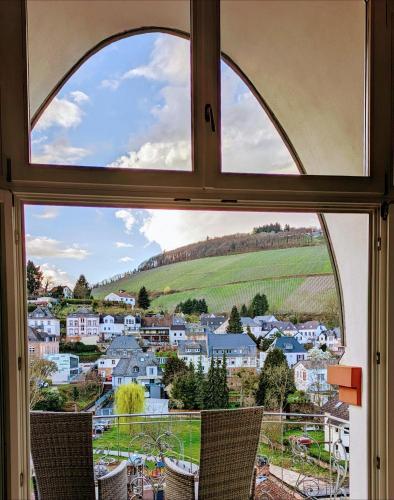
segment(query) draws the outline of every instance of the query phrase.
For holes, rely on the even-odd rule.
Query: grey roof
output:
[[[181,355],[189,355],[193,354],[200,355],[207,355],[207,345],[205,341],[200,341],[202,342],[197,341],[183,340],[182,341],[178,341],[178,353]],[[199,349],[199,352],[194,352],[192,353],[187,351],[191,349],[192,350]]]
[[[334,365],[338,364],[338,359],[336,358],[331,358],[329,359],[324,359],[314,360],[308,359],[299,361],[294,367],[295,369],[298,365],[302,365],[307,369],[321,369],[325,368],[330,365]]]
[[[40,328],[33,328],[29,326],[28,327],[28,341],[31,342],[38,342],[53,341],[58,340],[57,336],[49,334],[44,331],[39,329]]]
[[[274,315],[263,315],[261,316],[256,316],[253,318],[255,322],[264,323],[270,322],[272,317],[275,318],[274,321],[277,321],[275,317]]]
[[[259,323],[255,322],[252,318],[248,317],[241,317],[240,319],[243,327],[248,327],[246,326],[255,327],[259,327],[260,325]]]
[[[213,352],[222,351],[231,351],[231,355],[241,355],[245,353],[245,351],[249,351],[257,353],[257,348],[255,343],[247,334],[241,333],[239,334],[210,334],[207,336],[208,342],[208,348],[210,356]]]
[[[345,420],[349,420],[349,405],[346,403],[340,402],[337,395],[335,395],[326,402],[321,408],[322,411],[329,414],[334,417],[340,418]]]
[[[136,339],[132,336],[128,335],[122,335],[113,339],[107,350],[106,355],[111,356],[112,354],[116,354],[116,350],[140,350],[141,348],[138,343]]]
[[[307,352],[304,345],[300,344],[295,337],[285,336],[281,336],[283,337],[276,338],[269,348],[271,350],[274,348],[280,348],[283,352],[288,353],[305,353]]]
[[[306,330],[311,329],[316,330],[320,324],[319,321],[308,321],[304,323],[296,324],[295,327],[299,330]],[[322,326],[324,326],[323,324]]]
[[[215,327],[212,329],[215,329],[222,325],[226,320],[227,319],[226,317],[222,315],[206,314],[201,314],[200,319],[201,325],[211,327]]]
[[[130,376],[132,377],[147,376],[147,367],[152,366],[158,366],[158,374],[161,376],[162,372],[159,365],[159,360],[152,353],[148,352],[134,355],[127,358],[121,358],[118,363],[116,367],[114,368],[112,376],[115,377]],[[135,369],[138,368],[138,371]]]
[[[76,311],[67,315],[67,318],[71,318],[75,317],[75,318],[83,316],[86,317],[93,317],[98,318],[99,316],[99,314],[98,313],[94,313],[91,309],[85,307],[81,307]]]
[[[171,330],[176,331],[186,331],[186,325],[184,324],[172,324],[170,328]]]
[[[297,329],[294,325],[294,324],[290,322],[280,321],[275,321],[273,322],[263,322],[262,325],[262,329],[266,331],[269,331],[275,328],[282,331],[284,330],[297,331]]]
[[[33,312],[29,313],[28,317],[31,319],[43,319],[41,318],[50,319],[57,319],[47,307],[37,307]]]

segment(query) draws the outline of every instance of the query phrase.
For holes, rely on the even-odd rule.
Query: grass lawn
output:
[[[94,448],[99,449],[120,451],[127,452],[136,452],[145,453],[140,439],[134,441],[131,450],[130,442],[137,434],[142,432],[155,438],[167,431],[171,431],[183,443],[185,459],[195,462],[199,462],[200,448],[200,421],[179,420],[177,421],[172,420],[167,422],[162,420],[160,423],[154,423],[140,424],[134,423],[130,425],[131,429],[130,433],[126,430],[126,426],[120,426],[119,435],[117,425],[106,431],[98,438],[93,441]],[[170,443],[172,448],[175,452],[176,457],[180,451],[178,441],[163,437]]]

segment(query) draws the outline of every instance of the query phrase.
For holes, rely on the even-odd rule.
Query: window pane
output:
[[[72,165],[121,168],[179,170],[191,171],[191,97],[190,74],[190,43],[188,39],[172,34],[160,32],[134,34],[113,42],[92,55],[77,69],[54,96],[42,113],[35,120],[35,114],[43,102],[31,102],[33,121],[31,137],[31,162],[38,164]],[[61,48],[70,64],[63,70],[68,71],[80,56],[78,51],[70,55],[64,38]],[[177,2],[179,6],[180,16],[189,18],[188,2]],[[29,65],[40,64],[35,55],[33,39]],[[55,70],[59,54],[49,53],[47,63],[51,64],[51,54]],[[30,2],[29,11],[33,11],[31,24],[35,27],[35,2]],[[108,8],[103,10],[103,15],[109,15],[111,10],[108,2],[104,2]],[[38,78],[37,71],[32,71],[33,79],[31,85],[34,96],[34,75]],[[182,28],[189,30],[189,22],[183,20]],[[85,47],[81,55],[92,48],[93,44]],[[37,36],[37,26],[29,38]],[[143,25],[162,25],[151,22]],[[69,11],[64,14],[68,20]],[[47,71],[48,80],[52,75]],[[55,36],[55,44],[60,42]],[[170,5],[174,2],[162,2]],[[42,86],[48,82],[41,81]],[[70,17],[71,25],[74,19]]]
[[[227,66],[222,64],[222,172],[293,174],[299,173],[327,175],[365,175],[365,43],[366,3],[362,0],[321,1],[315,2],[296,0],[271,1],[221,0],[221,47],[223,54],[229,58],[247,78],[267,105],[265,110],[246,85]],[[283,138],[277,130],[275,122],[284,130]],[[299,157],[299,167],[292,157]]]

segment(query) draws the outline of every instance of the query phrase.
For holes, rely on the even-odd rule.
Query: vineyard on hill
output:
[[[276,312],[324,313],[336,296],[335,282],[327,249],[324,244],[316,245],[243,253],[224,256],[202,258],[166,265],[136,273],[107,284],[95,288],[93,292],[94,298],[102,298],[111,291],[124,290],[136,294],[141,286],[145,286],[151,295],[153,309],[172,312],[178,303],[189,298],[205,298],[210,312],[228,312],[234,304],[238,306],[249,303],[256,293],[266,293],[271,311]]]

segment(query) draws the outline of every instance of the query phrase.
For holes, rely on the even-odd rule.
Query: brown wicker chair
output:
[[[31,438],[31,452],[35,475],[35,491],[37,500],[95,500],[95,489],[92,438],[92,414],[85,413],[31,412],[30,416]],[[127,500],[127,478],[126,463],[122,463],[113,471],[98,480],[99,500]]]
[[[252,485],[254,474],[254,468],[264,408],[258,407],[233,410],[210,410],[201,412],[201,451],[199,475],[198,494],[194,489],[194,475],[184,471],[169,459],[165,459],[166,471],[166,500],[247,500],[251,497],[253,489]]]

